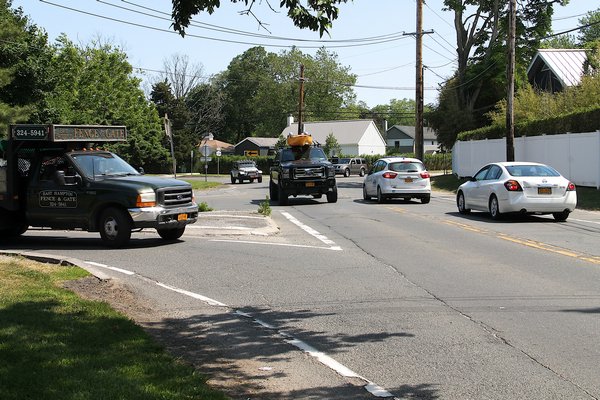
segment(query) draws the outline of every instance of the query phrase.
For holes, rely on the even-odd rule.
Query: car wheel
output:
[[[99,224],[100,235],[105,244],[111,247],[115,248],[123,246],[130,240],[132,223],[131,222],[128,215],[122,210],[117,208],[112,207],[103,211],[100,217]]]
[[[326,196],[327,196],[327,199],[328,203],[336,203],[338,199],[338,196],[337,187],[334,187],[333,190],[328,192]]]
[[[167,229],[157,229],[157,233],[159,234],[162,239],[169,240],[169,241],[178,239],[184,234],[185,228],[186,227],[181,227],[183,228]]]
[[[466,209],[464,195],[462,191],[460,191],[457,195],[457,207],[460,214],[469,214],[471,210],[467,208]]]
[[[236,179],[232,174],[231,176],[231,184],[235,184],[236,180]]]
[[[272,182],[274,181],[270,180],[269,185],[269,194],[271,199],[277,201],[278,199],[278,191],[276,185]]]
[[[430,196],[426,196],[421,198],[421,202],[422,204],[426,204],[430,203]]]
[[[385,198],[381,191],[381,189],[378,185],[377,190],[377,201],[380,205],[381,204],[385,202]]]
[[[253,183],[254,182],[254,178],[251,178],[250,181],[250,183]]]
[[[489,204],[489,212],[493,220],[500,220],[502,217],[501,213],[499,209],[499,203],[497,198],[494,194],[490,197]]]
[[[370,197],[367,192],[366,185],[363,185],[363,200],[367,201],[371,199],[371,195]]]
[[[262,177],[259,177],[258,179],[258,183],[262,183]]]
[[[360,174],[359,172],[360,177],[364,177],[365,173],[365,169],[362,169],[361,167]]]
[[[348,169],[347,168],[344,172],[344,177],[349,177],[350,175],[350,170]]]
[[[283,189],[281,185],[278,185],[278,196],[277,194],[278,201],[280,206],[286,206],[289,204],[288,200],[288,196]]]
[[[559,222],[563,222],[567,220],[568,216],[570,215],[570,211],[565,211],[561,212],[555,213],[552,214],[555,220]]]

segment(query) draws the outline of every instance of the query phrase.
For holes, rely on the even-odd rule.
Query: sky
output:
[[[295,27],[284,11],[278,8],[279,0],[257,0],[252,10],[254,16],[241,14],[247,7],[241,2],[221,1],[221,7],[212,14],[202,13],[193,18],[193,26],[188,27],[184,39],[170,27],[171,0],[13,0],[13,8],[21,7],[36,25],[46,30],[51,44],[62,32],[75,44],[86,44],[98,38],[121,47],[127,54],[131,65],[140,69],[146,90],[164,68],[164,63],[175,55],[187,56],[191,65],[200,67],[207,78],[225,70],[232,59],[256,45],[262,45],[267,51],[277,53],[295,46],[311,56],[321,45],[337,54],[339,63],[350,68],[350,72],[358,76],[355,91],[358,101],[363,101],[370,107],[388,103],[393,99],[415,99],[415,70],[416,48],[414,36],[409,35],[416,31],[416,0],[355,0],[341,5],[338,19],[334,21],[329,36],[319,37],[319,33]],[[423,31],[434,31],[423,36],[424,104],[433,104],[437,102],[439,84],[452,75],[456,68],[455,33],[452,23],[452,13],[442,10],[443,0],[426,0],[423,10]],[[600,8],[598,0],[571,0],[567,6],[555,6],[552,29],[556,33],[575,28],[586,13]],[[385,35],[391,40],[363,40]]]

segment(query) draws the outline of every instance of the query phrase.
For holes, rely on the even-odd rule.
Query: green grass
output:
[[[577,186],[577,208],[589,210],[600,210],[600,191],[595,188],[587,187]],[[446,175],[440,175],[431,177],[432,189],[446,191],[455,193],[459,185],[466,181],[463,179],[457,179],[456,175],[448,174]]]
[[[87,272],[79,268],[45,264],[15,259],[10,261],[0,260],[0,398],[4,400],[36,399],[61,400],[104,399],[152,400],[201,399],[208,400],[227,399],[225,395],[207,387],[205,377],[198,374],[190,367],[172,358],[137,325],[102,302],[83,300],[72,292],[60,287],[60,282],[87,276]]]
[[[195,190],[204,190],[213,188],[223,185],[221,184],[223,183],[200,180],[188,179],[182,179],[185,181],[191,184],[194,191]]]

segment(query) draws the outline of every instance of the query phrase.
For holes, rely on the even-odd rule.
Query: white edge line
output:
[[[270,242],[246,241],[244,240],[220,239],[211,239],[208,241],[217,242],[230,242],[250,244],[265,245],[292,247],[307,248],[329,250],[340,251],[343,249],[339,246],[324,247],[307,245],[291,244]]]
[[[191,292],[181,289],[168,285],[158,282],[156,282],[157,285],[166,289],[197,299],[205,302],[210,305],[215,306],[224,307],[228,307],[227,305],[216,300]]]
[[[335,245],[335,242],[329,239],[324,235],[323,235],[308,225],[304,224],[287,212],[281,211],[282,215],[291,222],[299,227],[314,237],[318,239],[324,243],[330,245]]]
[[[108,269],[128,275],[133,275],[136,273],[134,272],[123,269],[115,267],[111,267],[107,265],[94,262],[90,261],[84,261],[88,264],[102,268]]]
[[[583,222],[587,223],[600,224],[600,222],[596,221],[585,220],[572,218],[569,218],[569,220],[574,221]]]

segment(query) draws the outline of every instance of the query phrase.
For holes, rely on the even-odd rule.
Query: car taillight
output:
[[[430,178],[430,176],[431,176],[429,172],[425,171],[420,173],[421,178],[426,179]]]
[[[522,191],[522,188],[518,181],[514,180],[509,180],[504,183],[505,188],[509,191]]]
[[[393,172],[387,171],[383,174],[382,173],[382,177],[388,179],[395,179],[398,174]]]
[[[573,183],[569,182],[569,184],[567,186],[567,191],[576,191],[576,187]]]

